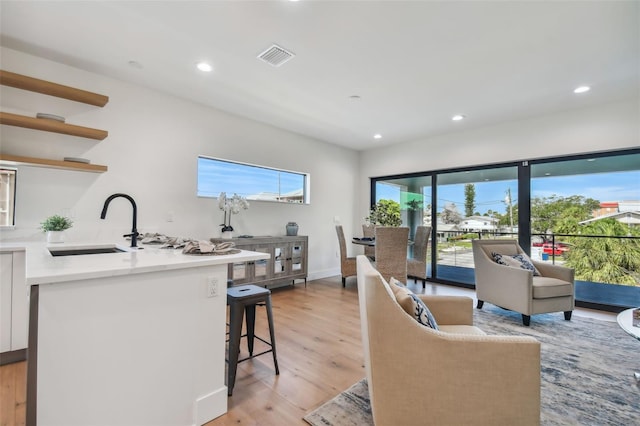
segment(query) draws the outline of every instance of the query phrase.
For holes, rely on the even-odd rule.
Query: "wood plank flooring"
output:
[[[273,290],[272,299],[280,375],[275,377],[271,353],[239,364],[233,396],[229,398],[229,410],[227,414],[209,422],[206,426],[249,425],[307,425],[301,418],[307,413],[338,394],[365,376],[361,343],[358,301],[355,276],[347,280],[347,287],[343,288],[339,277],[310,281],[305,289],[304,284]],[[0,426],[24,425],[26,408],[26,361],[0,367]],[[426,289],[410,280],[408,286],[415,293],[474,296],[475,291],[454,287],[427,283]],[[594,317],[603,320],[615,321],[615,314],[576,308],[573,315]],[[259,308],[256,317],[256,334],[262,337],[269,337],[264,309]],[[254,351],[258,353],[261,349],[257,342]]]
[[[26,362],[17,362],[19,363],[10,364],[0,367],[0,425],[4,426],[19,425],[24,425],[26,416]]]

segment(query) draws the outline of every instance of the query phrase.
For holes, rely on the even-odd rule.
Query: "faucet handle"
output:
[[[134,233],[124,234],[123,237],[133,237],[135,234],[136,238],[142,235],[142,234],[138,233],[140,232],[136,232]]]

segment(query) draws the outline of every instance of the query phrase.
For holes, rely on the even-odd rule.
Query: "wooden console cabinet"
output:
[[[234,285],[247,284],[253,284],[270,288],[279,287],[285,285],[294,285],[297,279],[304,280],[306,286],[308,264],[308,236],[258,236],[250,238],[212,239],[215,243],[233,241],[238,249],[267,253],[270,255],[270,259],[229,264],[228,277],[233,280]]]

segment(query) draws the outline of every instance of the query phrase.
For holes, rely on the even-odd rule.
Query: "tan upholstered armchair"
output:
[[[448,425],[540,425],[540,343],[532,337],[506,336],[488,336],[473,325],[473,300],[465,297],[431,296],[420,295],[436,319],[440,330],[435,330],[420,324],[399,305],[389,285],[373,267],[365,256],[357,256],[358,287],[365,366],[374,421],[377,426]]]
[[[536,314],[563,311],[566,320],[570,320],[574,306],[574,269],[542,262],[532,261],[532,263],[539,272],[539,276],[528,270],[517,267],[498,264],[492,257],[492,253],[497,253],[508,256],[520,254],[526,254],[515,240],[495,239],[497,240],[472,240],[475,269],[476,289],[478,301],[477,308],[481,309],[485,301],[506,309],[521,313],[524,326],[529,326],[531,315]]]

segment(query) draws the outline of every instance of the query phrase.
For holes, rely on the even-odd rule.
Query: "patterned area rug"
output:
[[[640,386],[636,384],[633,372],[640,371],[640,343],[624,332],[616,323],[574,316],[571,321],[565,321],[562,313],[532,315],[530,328],[523,326],[519,314],[485,304],[482,310],[474,309],[474,323],[490,335],[532,335],[541,342],[541,425],[640,425]],[[314,426],[350,426],[373,425],[366,380],[364,379],[304,417],[305,421]]]

